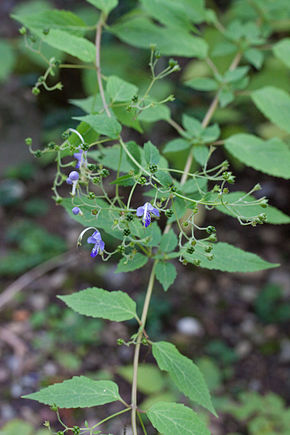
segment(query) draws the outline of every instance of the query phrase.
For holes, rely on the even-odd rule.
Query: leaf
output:
[[[198,120],[193,117],[187,116],[189,115],[184,114],[182,117],[182,124],[186,131],[193,137],[198,137],[202,134],[203,128],[201,124]]]
[[[134,141],[130,141],[126,143],[126,145],[127,149],[136,161],[137,162],[141,165],[142,159],[142,151],[143,151],[139,145],[135,142]],[[126,152],[126,157],[128,162],[132,168],[133,168],[137,171],[139,171],[139,167],[138,166]]]
[[[106,89],[107,93],[108,93],[112,100],[112,102],[124,102],[132,100],[133,96],[137,94],[138,90],[138,88],[134,85],[125,81],[122,79],[116,76],[110,76],[108,79]]]
[[[193,401],[207,409],[215,415],[216,414],[211,401],[210,394],[202,374],[197,366],[188,358],[181,354],[173,344],[163,341],[152,344],[153,355],[157,362],[160,369],[168,372],[171,378],[179,390]]]
[[[187,149],[191,146],[189,141],[181,138],[176,138],[178,139],[174,139],[167,143],[163,150],[164,153],[178,152]]]
[[[94,63],[96,54],[95,45],[87,39],[73,35],[68,32],[57,29],[51,29],[48,34],[45,35],[41,29],[31,28],[31,32],[37,36],[47,44],[55,48],[71,55],[85,62]]]
[[[122,127],[116,119],[112,117],[109,118],[106,114],[97,114],[95,115],[88,115],[76,117],[72,118],[80,121],[85,122],[93,128],[98,133],[109,137],[113,139],[118,137],[121,131]]]
[[[227,272],[254,272],[280,266],[278,264],[267,262],[255,254],[242,250],[225,242],[219,242],[215,244],[214,243],[212,253],[214,256],[213,260],[209,261],[204,255],[203,250],[198,246],[193,254],[183,253],[186,260],[192,263],[194,259],[200,260],[201,267],[214,270],[219,270]]]
[[[172,285],[175,280],[177,274],[175,266],[171,263],[167,262],[158,262],[156,268],[156,277],[163,287],[166,292],[171,285]]]
[[[77,313],[87,316],[106,319],[118,322],[131,319],[136,317],[136,304],[127,294],[121,291],[114,291],[110,292],[97,287],[93,287],[70,295],[58,296],[63,302]]]
[[[231,91],[227,89],[221,89],[219,96],[219,102],[221,107],[223,108],[225,107],[234,100],[234,93]]]
[[[290,68],[290,38],[286,38],[281,40],[273,46],[273,51],[276,57],[279,59]]]
[[[114,114],[120,123],[126,126],[133,128],[142,134],[143,130],[138,119],[136,119],[136,109],[132,109],[131,111],[128,111],[126,107],[122,106],[112,106],[112,110]]]
[[[182,29],[172,29],[158,26],[146,18],[137,16],[126,20],[123,20],[111,27],[110,30],[115,34],[123,41],[131,45],[149,50],[151,44],[155,44],[162,55],[174,55],[179,56],[205,58],[207,54],[208,47],[206,42],[202,39],[194,36]]]
[[[254,68],[260,69],[263,63],[264,59],[264,55],[262,51],[258,49],[254,48],[248,48],[244,53],[245,58],[254,66],[256,67]]]
[[[43,389],[38,392],[26,395],[21,397],[40,402],[49,405],[55,405],[60,408],[84,408],[91,407],[113,402],[120,400],[117,384],[111,381],[98,381],[92,380],[84,376],[76,376],[71,379],[63,381],[65,382],[55,384]]]
[[[285,214],[278,209],[272,206],[267,206],[267,208],[263,208],[260,206],[255,204],[251,205],[251,203],[257,199],[252,196],[247,196],[243,201],[243,203],[246,202],[249,204],[248,206],[242,205],[229,206],[228,208],[221,206],[215,207],[220,211],[231,216],[235,216],[234,212],[231,211],[232,207],[234,211],[235,211],[246,217],[252,217],[257,215],[262,212],[266,214],[267,218],[267,223],[276,224],[286,224],[290,223],[290,217]],[[226,197],[227,202],[230,203],[238,201],[242,197],[247,194],[244,192],[231,192]]]
[[[115,8],[118,4],[118,0],[85,0],[88,2],[105,13],[107,16],[111,11],[111,10]]]
[[[202,145],[198,145],[198,146],[193,147],[193,155],[195,160],[203,167],[208,160],[209,152],[209,148],[206,146]]]
[[[82,36],[85,31],[86,23],[79,17],[75,14],[69,11],[61,10],[55,10],[47,10],[41,11],[37,13],[28,14],[12,15],[12,17],[23,24],[24,26],[34,30],[37,29],[42,31],[47,29],[49,32],[53,29],[61,30],[76,36]]]
[[[126,272],[130,272],[143,267],[148,261],[148,257],[145,256],[140,253],[136,253],[133,258],[126,263],[127,260],[123,258],[118,264],[117,268],[115,272],[116,273]]]
[[[162,235],[162,236],[160,244],[160,248],[162,252],[169,252],[173,251],[176,247],[178,242],[177,237],[173,229],[170,229],[168,233]]]
[[[288,93],[281,89],[269,86],[253,91],[251,95],[252,99],[260,111],[271,121],[282,129],[290,133],[290,125],[289,121],[290,113],[290,97]]]
[[[249,70],[249,66],[241,66],[243,67],[238,67],[233,70],[230,70],[225,73],[224,77],[224,81],[228,83],[230,83],[235,82],[240,80],[246,75]]]
[[[217,90],[219,85],[218,84],[214,79],[208,78],[194,78],[194,79],[187,81],[184,84],[187,86],[200,91],[212,91]]]
[[[202,133],[202,138],[205,143],[208,143],[213,142],[218,139],[218,138],[220,135],[220,129],[217,123],[212,125],[204,129]]]
[[[169,120],[170,118],[170,111],[168,107],[166,105],[162,104],[162,105],[157,104],[155,105],[142,111],[138,117],[138,120],[144,122],[150,122],[148,123],[156,122],[162,120]]]
[[[164,402],[157,402],[147,411],[147,415],[152,424],[158,432],[164,435],[210,435],[209,431],[206,427],[204,423],[193,410],[181,404]]]
[[[0,59],[2,59],[2,61],[0,64],[0,83],[8,78],[13,69],[16,59],[13,48],[11,46],[6,40],[2,39],[0,39]]]
[[[150,364],[144,364],[140,363],[138,367],[138,391],[139,391],[145,394],[152,394],[160,392],[164,388],[165,384],[165,379],[164,377],[156,365]],[[119,367],[117,371],[119,375],[126,379],[130,384],[133,378],[133,365],[127,366]]]
[[[80,108],[85,112],[89,114],[97,113],[103,111],[103,103],[100,94],[96,94],[83,99],[73,99],[69,100],[70,104],[72,104]]]
[[[156,166],[159,162],[160,158],[160,154],[158,148],[149,141],[144,144],[144,153],[146,161],[149,165],[155,164]]]
[[[245,134],[236,134],[225,140],[225,147],[231,154],[239,160],[247,165],[270,175],[281,177],[286,179],[290,179],[290,151],[287,146],[280,139],[275,138],[265,141],[253,135]]]
[[[121,147],[120,145],[114,145],[111,147],[107,147],[103,149],[102,148],[102,152],[98,151],[90,151],[88,155],[96,161],[101,162],[104,166],[112,169],[116,171],[118,170],[120,157]],[[122,172],[128,172],[132,170],[132,166],[127,160],[126,154],[122,151],[120,170]]]

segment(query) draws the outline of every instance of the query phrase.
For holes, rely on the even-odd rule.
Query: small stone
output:
[[[257,291],[255,286],[248,285],[246,286],[241,287],[240,292],[240,296],[242,300],[248,303],[251,303],[256,299],[257,295]]]
[[[235,348],[235,352],[237,353],[240,358],[244,358],[246,356],[250,353],[252,347],[250,342],[246,340],[239,342],[238,344]]]
[[[204,334],[204,330],[203,327],[200,322],[196,319],[192,317],[184,317],[177,322],[177,331],[185,335],[192,336],[200,336]]]

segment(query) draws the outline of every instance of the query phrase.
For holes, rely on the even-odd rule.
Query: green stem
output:
[[[107,417],[90,428],[91,430],[102,424],[111,419],[124,413],[129,411],[131,408],[129,407],[127,408],[126,408],[116,413],[111,415],[112,416]],[[82,431],[85,428],[81,428]]]
[[[137,337],[135,350],[134,354],[133,369],[133,376],[131,398],[131,406],[132,410],[131,415],[131,421],[132,425],[133,435],[138,435],[136,418],[137,406],[137,391],[138,373],[138,369],[140,350],[143,333],[145,327],[149,306],[154,285],[155,277],[155,268],[159,260],[155,260],[152,268],[149,280],[145,298],[141,320],[141,325],[139,329]]]

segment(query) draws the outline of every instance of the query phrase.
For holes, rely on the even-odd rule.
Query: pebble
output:
[[[252,346],[250,342],[246,340],[244,340],[239,343],[238,344],[235,348],[235,352],[237,353],[240,358],[244,358],[246,356],[251,352]]]
[[[184,317],[177,322],[177,331],[185,335],[192,336],[200,336],[204,334],[204,330],[203,327],[200,322],[196,319],[192,317]]]
[[[283,339],[280,344],[281,348],[280,354],[279,355],[279,359],[282,363],[286,363],[290,362],[290,340],[288,339]]]

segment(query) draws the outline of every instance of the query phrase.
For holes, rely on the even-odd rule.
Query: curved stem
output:
[[[131,398],[131,408],[132,406],[131,421],[132,425],[133,435],[138,435],[136,418],[137,406],[137,392],[138,372],[138,368],[140,351],[141,343],[146,321],[150,302],[155,280],[155,268],[159,260],[155,260],[152,268],[149,280],[145,298],[141,320],[141,325],[139,329],[137,337],[135,350],[134,354],[133,369],[133,376]]]
[[[104,109],[106,113],[109,118],[111,117],[111,114],[108,108],[107,102],[106,101],[103,87],[102,80],[100,61],[101,40],[103,21],[102,15],[97,26],[96,38],[95,42],[96,48],[96,63],[97,77],[99,89]]]

